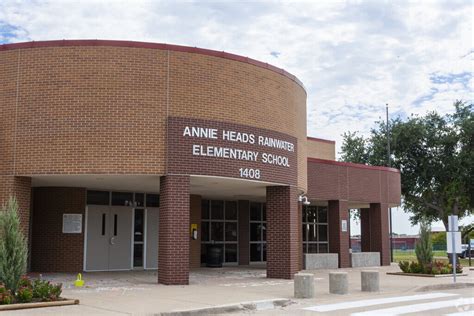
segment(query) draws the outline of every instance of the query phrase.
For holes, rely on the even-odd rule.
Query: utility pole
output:
[[[387,147],[387,167],[391,167],[391,157],[390,159],[391,154],[390,145],[390,133],[389,120],[389,116],[388,103],[386,103],[386,127]],[[389,207],[390,225],[390,244],[391,258],[391,262],[394,262],[393,249],[393,226],[392,209],[393,208]]]

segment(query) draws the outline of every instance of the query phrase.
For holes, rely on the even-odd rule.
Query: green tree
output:
[[[410,219],[413,224],[419,223],[423,218],[430,222],[440,219],[448,229],[448,215],[457,215],[461,218],[474,213],[474,181],[470,178],[474,173],[474,104],[460,101],[454,103],[455,113],[442,116],[435,112],[431,112],[422,117],[412,115],[406,120],[396,118],[390,121],[391,166],[399,169],[401,173],[401,180],[404,209],[412,214]],[[387,165],[387,124],[381,120],[371,132],[369,137],[365,138],[355,133],[344,133],[341,156],[343,161],[362,163],[373,165]]]
[[[6,206],[3,206],[0,210],[0,283],[4,283],[5,287],[14,293],[16,292],[21,276],[26,273],[27,253],[27,243],[20,227],[20,222],[18,214],[18,203],[14,198],[10,198]]]
[[[447,249],[446,240],[446,232],[439,232],[435,233],[432,233],[431,236],[431,240],[433,247],[434,250],[445,250]]]
[[[421,266],[425,266],[432,263],[433,257],[433,253],[431,239],[431,229],[429,223],[424,220],[421,220],[420,225],[419,238],[415,246],[415,251],[417,259]]]

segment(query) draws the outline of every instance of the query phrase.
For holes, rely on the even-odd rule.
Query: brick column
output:
[[[158,283],[169,285],[184,285],[189,284],[189,272],[190,256],[189,252],[190,228],[190,180],[189,176],[174,175],[169,175],[160,178],[160,203],[159,220]]]
[[[250,256],[249,251],[249,201],[239,200],[238,203],[238,221],[239,239],[238,243],[239,253],[239,265],[248,265]]]
[[[379,203],[371,203],[370,206],[370,231],[371,251],[378,252],[380,253],[380,257],[381,265],[390,265],[390,249],[389,228],[389,224],[388,205]]]
[[[267,228],[267,277],[274,278],[292,279],[294,274],[299,271],[300,259],[300,252],[302,248],[300,244],[301,218],[299,217],[298,204],[298,193],[296,187],[282,186],[271,186],[266,188]]]
[[[201,265],[201,196],[197,195],[191,195],[190,200],[190,224],[198,224],[198,238],[195,240],[191,238],[191,234],[189,239],[190,245],[190,268],[199,268]],[[189,235],[191,233],[190,228],[188,228]]]
[[[19,215],[21,223],[21,227],[26,238],[29,242],[30,222],[31,196],[31,177],[1,176],[0,177],[0,206],[6,205],[7,202],[10,197],[14,197],[17,201],[19,206]]]
[[[366,208],[361,208],[360,211],[361,233],[361,251],[364,252],[370,252],[371,250],[371,244],[370,223],[370,209]]]
[[[346,220],[349,226],[349,218],[348,205],[347,201],[335,200],[330,200],[328,206],[328,218],[329,240],[329,253],[339,253],[339,267],[342,268],[350,267],[351,266],[349,250],[349,228],[346,232],[342,232],[342,220]]]

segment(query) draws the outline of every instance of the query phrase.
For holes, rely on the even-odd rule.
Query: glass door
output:
[[[145,224],[145,210],[141,208],[136,208],[134,211],[134,226],[133,239],[133,268],[143,268],[144,258],[144,240],[145,230],[144,232]]]

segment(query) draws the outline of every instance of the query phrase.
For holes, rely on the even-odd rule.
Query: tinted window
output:
[[[94,205],[109,205],[109,192],[105,191],[87,191],[87,204]]]
[[[146,194],[146,206],[149,207],[159,207],[159,195],[157,194]]]
[[[127,206],[132,204],[130,204],[133,200],[133,193],[125,192],[112,192],[112,205],[118,205]]]

